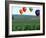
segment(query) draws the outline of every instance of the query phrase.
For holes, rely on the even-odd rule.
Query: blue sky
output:
[[[23,8],[19,6],[13,6],[12,9],[12,14],[15,15],[20,15],[19,10]],[[35,15],[35,10],[39,9],[41,8],[39,8],[34,7],[36,8],[32,7],[33,8],[32,12],[30,12],[29,7],[26,7],[27,9],[26,13],[21,14],[24,15]]]

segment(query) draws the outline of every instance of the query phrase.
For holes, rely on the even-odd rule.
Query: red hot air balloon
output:
[[[23,11],[21,8],[19,11],[22,16]]]
[[[26,8],[26,7],[24,7],[22,8],[25,13],[27,9]]]

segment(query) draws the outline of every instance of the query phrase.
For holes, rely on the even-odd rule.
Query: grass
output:
[[[17,19],[13,19],[12,22],[12,31],[21,31],[32,30],[40,30],[40,19],[37,19],[33,20],[29,18],[27,18],[31,20],[26,20],[22,19],[24,20],[20,19],[22,20],[19,19],[15,20]],[[37,16],[36,18],[38,18]],[[33,18],[33,17],[32,16],[32,18]],[[19,22],[19,20],[20,20],[20,21]]]

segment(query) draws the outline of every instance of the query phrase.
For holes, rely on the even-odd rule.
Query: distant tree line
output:
[[[14,19],[14,15],[12,15],[12,19]]]

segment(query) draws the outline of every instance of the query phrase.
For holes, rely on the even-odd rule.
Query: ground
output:
[[[40,17],[39,16],[35,16],[23,15],[13,15],[14,18],[12,18],[12,31],[20,31],[33,30],[40,30]]]

